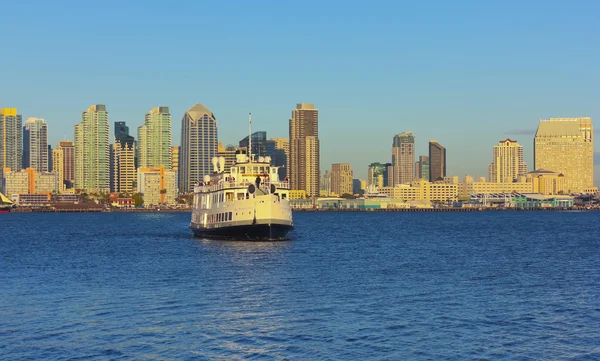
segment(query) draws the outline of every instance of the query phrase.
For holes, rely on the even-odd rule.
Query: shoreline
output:
[[[538,208],[392,208],[370,209],[347,209],[325,208],[308,208],[292,209],[293,212],[320,213],[345,212],[373,213],[388,212],[488,212],[492,211],[499,212],[510,211],[514,212],[535,211],[600,211],[600,208],[575,207],[567,208],[543,208]],[[89,207],[81,208],[58,208],[56,209],[44,207],[36,208],[30,206],[25,208],[16,208],[9,211],[16,213],[191,213],[191,209],[165,209],[127,208],[120,209],[116,208]]]

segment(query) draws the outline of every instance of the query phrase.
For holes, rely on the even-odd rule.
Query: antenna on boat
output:
[[[252,162],[252,138],[251,140],[252,134],[252,115],[253,114],[249,113],[249,135],[248,150],[248,154],[250,162]]]

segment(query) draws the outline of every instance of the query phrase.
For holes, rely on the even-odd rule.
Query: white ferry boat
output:
[[[280,167],[270,166],[271,157],[259,157],[255,161],[252,155],[236,154],[236,161],[231,167],[230,172],[225,172],[225,161],[223,157],[213,159],[214,174],[204,176],[204,181],[195,186],[190,227],[197,237],[218,239],[257,240],[280,240],[285,239],[288,232],[293,229],[292,213],[288,197],[289,193],[289,183],[286,179],[281,181],[277,172]]]

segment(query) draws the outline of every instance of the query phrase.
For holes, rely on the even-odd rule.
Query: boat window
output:
[[[240,167],[240,173],[244,174],[245,172],[246,174],[246,167]]]
[[[229,220],[232,220],[232,212],[227,213],[229,214]]]

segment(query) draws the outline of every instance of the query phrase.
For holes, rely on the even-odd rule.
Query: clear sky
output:
[[[247,134],[247,114],[252,111],[255,130],[266,130],[269,137],[287,137],[290,113],[298,102],[314,103],[320,112],[321,168],[328,169],[331,163],[350,161],[357,177],[365,177],[368,163],[391,161],[392,135],[409,130],[415,131],[418,155],[427,153],[427,140],[435,139],[448,148],[448,174],[486,176],[494,144],[508,137],[518,140],[524,147],[529,169],[533,167],[533,134],[541,118],[590,116],[600,130],[600,29],[598,1],[241,1],[5,1],[2,7],[3,21],[0,33],[0,107],[17,107],[24,117],[44,117],[48,123],[51,143],[73,138],[73,125],[80,121],[80,113],[93,104],[106,104],[112,121],[127,121],[135,136],[146,112],[156,106],[170,106],[173,122],[174,144],[179,144],[181,119],[185,111],[198,101],[213,111],[218,121],[220,142],[235,144]],[[596,168],[596,184],[600,178],[600,172]]]

